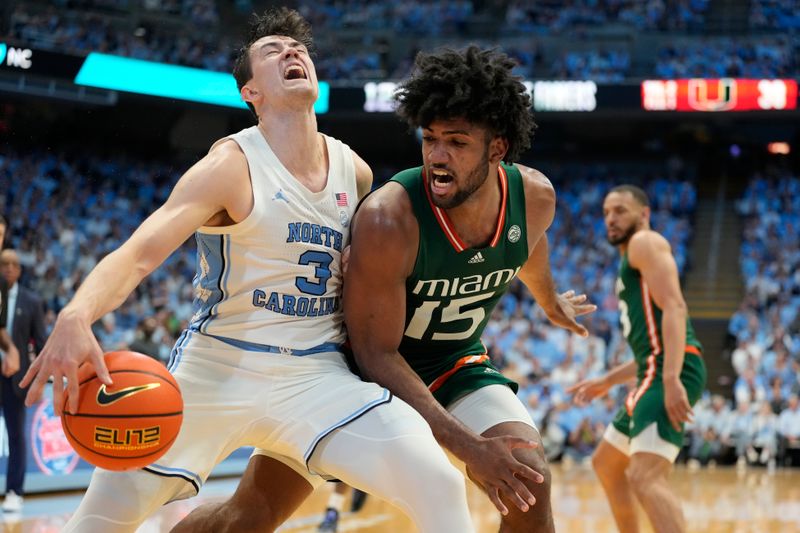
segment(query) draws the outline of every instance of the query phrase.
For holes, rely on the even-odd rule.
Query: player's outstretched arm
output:
[[[111,380],[102,358],[102,351],[91,330],[91,324],[105,314],[119,307],[144,277],[156,268],[197,229],[219,213],[232,210],[233,191],[249,190],[249,176],[244,155],[231,141],[220,144],[184,174],[166,202],[146,219],[124,244],[100,261],[84,281],[69,304],[60,312],[53,330],[40,354],[34,361],[21,382],[22,387],[31,385],[26,398],[27,406],[37,402],[49,377],[53,376],[54,407],[57,414],[61,414],[64,377],[70,394],[69,410],[75,412],[78,404],[77,367],[86,360],[91,360],[102,382],[111,385]]]
[[[474,433],[447,412],[435,399],[421,379],[412,369],[398,351],[404,331],[406,312],[406,278],[411,274],[417,254],[419,230],[405,191],[398,184],[388,184],[368,198],[361,206],[353,222],[349,263],[344,286],[344,307],[349,336],[357,362],[365,377],[386,387],[417,410],[430,425],[437,440],[467,464],[471,474],[486,490],[499,510],[504,514],[508,512],[497,494],[513,502],[523,511],[535,503],[534,497],[522,482],[521,477],[542,483],[542,476],[515,459],[511,452],[513,448],[535,446],[533,442],[514,437],[485,438]]]
[[[546,233],[554,218],[556,201],[555,192],[549,180],[538,170],[521,165],[516,165],[521,172],[525,196],[529,256],[519,273],[519,277],[545,312],[552,323],[585,337],[589,332],[576,321],[576,317],[596,311],[596,305],[586,303],[587,297],[583,294],[575,294],[575,291],[568,291],[561,294],[557,293],[552,276],[549,260],[549,245]]]
[[[630,265],[639,270],[653,300],[662,311],[661,328],[664,345],[663,379],[665,398],[665,405],[670,423],[680,432],[681,423],[690,421],[693,414],[685,388],[680,380],[685,354],[687,307],[681,291],[677,265],[668,242],[664,237],[653,231],[645,230],[638,232],[630,239],[627,252]]]
[[[611,387],[615,385],[620,384],[635,378],[637,369],[635,360],[631,360],[612,369],[605,374],[598,377],[584,380],[571,386],[566,389],[567,394],[572,394],[574,403],[580,405],[584,405],[595,399],[606,395]]]

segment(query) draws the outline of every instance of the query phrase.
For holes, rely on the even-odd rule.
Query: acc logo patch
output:
[[[521,230],[519,226],[515,224],[508,230],[507,236],[508,240],[512,243],[516,243],[520,239],[521,235]]]
[[[31,426],[31,446],[34,460],[41,471],[48,475],[60,475],[72,473],[78,463],[79,457],[73,449],[63,431],[61,418],[55,415],[51,398],[44,398],[34,414]]]

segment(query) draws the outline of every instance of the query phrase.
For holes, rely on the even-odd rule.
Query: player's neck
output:
[[[320,179],[324,188],[324,180],[327,175],[327,167],[325,153],[317,127],[316,116],[311,108],[308,113],[304,112],[291,111],[281,112],[275,111],[261,115],[258,126],[274,153],[290,173],[303,184],[313,190],[318,190]]]

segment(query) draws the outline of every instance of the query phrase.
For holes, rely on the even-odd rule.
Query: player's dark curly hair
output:
[[[291,37],[305,46],[311,55],[314,51],[314,46],[311,25],[300,13],[295,10],[284,7],[267,9],[262,15],[254,14],[249,22],[244,43],[237,51],[234,63],[233,74],[239,90],[253,77],[249,52],[253,43],[266,36],[274,35]],[[248,107],[255,113],[254,107],[247,101]]]
[[[509,147],[504,159],[507,163],[515,162],[530,146],[536,125],[532,115],[530,98],[523,83],[511,72],[516,63],[505,54],[494,49],[483,50],[474,45],[462,50],[444,49],[435,53],[418,53],[415,62],[415,70],[410,79],[401,83],[395,95],[399,105],[397,112],[412,128],[427,127],[436,119],[464,118],[469,121],[487,127],[492,134],[507,138]]]

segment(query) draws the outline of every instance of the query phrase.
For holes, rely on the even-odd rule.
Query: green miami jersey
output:
[[[419,246],[413,271],[406,282],[406,308],[405,329],[399,352],[427,385],[438,401],[445,406],[467,393],[490,384],[500,383],[507,384],[516,392],[517,384],[503,376],[492,364],[480,337],[495,306],[528,258],[525,199],[521,173],[514,165],[500,165],[498,173],[502,193],[501,208],[493,238],[489,245],[480,249],[467,247],[459,237],[446,213],[432,202],[424,168],[418,167],[404,171],[391,178],[407,190],[419,228]]]
[[[620,318],[624,335],[633,352],[637,365],[637,387],[631,391],[613,423],[616,428],[630,437],[634,437],[651,424],[656,422],[659,435],[665,440],[679,447],[683,444],[683,432],[675,430],[668,418],[664,404],[663,376],[664,346],[662,331],[662,311],[653,300],[647,284],[638,270],[631,267],[626,252],[621,259],[616,286],[616,292],[619,300]],[[702,346],[696,336],[690,318],[687,316],[684,361],[680,376],[681,382],[686,390],[690,404],[697,403],[705,386],[706,370],[702,357]]]
[[[638,376],[640,380],[644,378],[649,366],[648,360],[653,356],[657,359],[656,372],[660,377],[663,366],[663,340],[661,324],[662,312],[652,299],[647,284],[642,278],[639,271],[631,267],[628,261],[627,252],[621,258],[618,276],[616,283],[616,292],[619,300],[620,318],[624,335],[634,354],[637,364]],[[699,353],[703,348],[695,334],[690,318],[687,316],[685,345],[695,347]]]

